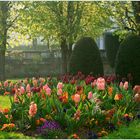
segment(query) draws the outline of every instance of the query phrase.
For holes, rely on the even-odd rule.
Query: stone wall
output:
[[[41,76],[54,75],[54,76],[62,73],[62,66],[61,55],[60,50],[56,50],[48,51],[50,50],[42,51],[35,51],[31,50],[33,51],[7,51],[6,56],[6,78],[19,78],[26,77]],[[111,74],[112,72],[112,70],[109,65],[106,58],[106,54],[104,50],[101,50],[101,56],[103,61],[104,67],[104,73],[107,74]]]

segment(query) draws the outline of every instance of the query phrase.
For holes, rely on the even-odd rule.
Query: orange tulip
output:
[[[9,95],[11,93],[6,91],[4,94],[5,95]]]
[[[40,125],[40,120],[36,120],[36,125]]]
[[[7,109],[6,107],[3,111],[4,114],[7,114],[9,111],[8,107]]]
[[[42,118],[40,118],[40,121],[44,123],[45,121],[46,123],[46,119]]]
[[[128,114],[124,114],[124,117],[129,117],[129,115]]]
[[[114,98],[114,100],[121,100],[123,97],[123,95],[121,94],[116,94]]]
[[[75,133],[74,135],[73,133],[73,138],[75,139],[79,139],[79,136]]]
[[[64,103],[67,103],[68,101],[68,92],[64,92],[63,94],[59,96],[60,101]]]
[[[3,124],[2,128],[0,129],[1,131],[8,128],[9,129],[16,127],[15,126],[15,124],[13,123],[9,123],[11,124]]]
[[[113,92],[113,87],[108,87],[108,93],[111,97]]]
[[[80,95],[79,94],[75,94],[73,98],[73,99],[75,103],[79,103],[80,101]]]

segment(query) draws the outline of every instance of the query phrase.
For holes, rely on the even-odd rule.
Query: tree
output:
[[[138,33],[140,36],[140,1],[132,1],[132,5],[134,12],[135,20]]]
[[[139,32],[140,32],[140,2],[138,1],[115,1],[110,2],[104,2],[104,3],[103,7],[108,7],[108,9],[111,9],[110,14],[110,16],[113,21],[115,25],[115,29],[116,33],[117,34],[119,35],[121,39],[125,39],[126,35],[130,33],[140,34]]]
[[[10,4],[7,0],[6,2],[0,2],[0,19],[1,17],[0,22],[0,31],[1,35],[0,42],[0,68],[1,66],[0,71],[0,80],[4,80],[5,78],[5,55],[7,40],[7,33],[8,29],[10,26],[9,22],[8,24],[9,12]]]
[[[62,1],[60,2],[55,1],[51,2],[27,2],[25,3],[27,7],[26,10],[22,11],[22,15],[20,20],[21,26],[25,28],[26,25],[26,31],[21,31],[31,34],[31,36],[42,36],[47,39],[47,38],[51,36],[59,42],[61,50],[63,66],[63,73],[68,72],[67,67],[72,51],[72,44],[73,44],[80,38],[84,36],[91,36],[96,37],[100,35],[105,29],[106,28],[110,27],[110,21],[109,17],[107,13],[108,11],[104,8],[97,8],[100,3],[94,2],[86,2]]]
[[[6,47],[8,42],[7,41],[10,27],[11,28],[13,28],[18,17],[19,16],[17,12],[19,8],[18,6],[19,6],[17,2],[4,1],[0,1],[0,80],[4,80],[5,78],[5,57]]]

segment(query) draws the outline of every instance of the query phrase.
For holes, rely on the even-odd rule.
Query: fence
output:
[[[48,50],[44,51],[40,50],[41,51],[32,50],[29,51],[7,51],[6,54],[6,66],[5,64],[6,72],[6,78],[18,78],[27,77],[38,76],[57,75],[62,73],[62,67],[61,54],[60,50],[51,50],[53,51]],[[104,66],[104,70],[105,74],[111,73],[110,72],[110,68],[107,61],[106,56],[106,54],[104,50],[102,50],[100,51]]]
[[[15,78],[20,76],[21,77],[26,77],[39,76],[54,75],[60,74],[62,70],[61,69],[61,54],[59,50],[55,50],[51,51],[48,50],[44,51],[7,51],[6,54],[6,77],[9,78]]]

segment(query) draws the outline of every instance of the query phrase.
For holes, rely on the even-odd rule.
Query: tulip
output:
[[[26,92],[30,92],[31,91],[30,84],[27,84],[26,88]]]
[[[121,100],[123,96],[122,94],[116,94],[114,98],[114,100]]]
[[[48,87],[46,90],[46,93],[49,97],[51,94],[51,89]]]
[[[128,82],[126,81],[123,86],[123,87],[126,91],[128,88]]]
[[[88,95],[88,99],[92,99],[93,95],[92,92],[89,92]]]
[[[21,86],[20,89],[20,93],[23,94],[25,93],[25,91],[24,87]]]
[[[74,97],[74,101],[75,103],[79,103],[80,101],[80,95],[79,94],[75,94]]]
[[[4,87],[8,87],[8,81],[5,81],[4,83]]]
[[[96,84],[97,80],[94,80],[91,84],[92,88],[94,88]]]
[[[62,95],[63,92],[61,88],[59,88],[57,92],[57,95]]]
[[[123,83],[121,81],[119,87],[122,88],[123,87]]]
[[[46,84],[46,85],[43,86],[43,89],[45,90],[50,87]]]
[[[36,104],[33,102],[31,102],[29,110],[29,116],[34,117],[36,115],[37,111],[37,104]]]
[[[135,85],[135,88],[134,86],[133,90],[135,93],[140,93],[140,85]]]
[[[105,90],[105,79],[101,77],[99,78],[98,78],[96,83],[98,91],[99,90]]]
[[[134,99],[136,102],[140,102],[140,94],[138,93],[136,93],[134,97]]]
[[[57,89],[61,89],[60,88],[62,89],[63,87],[63,83],[61,82],[60,81],[57,85]]]

